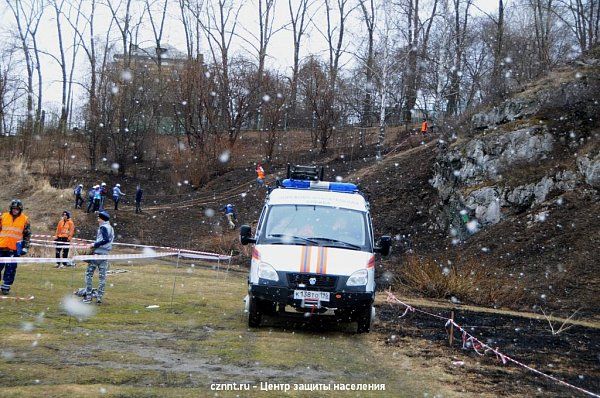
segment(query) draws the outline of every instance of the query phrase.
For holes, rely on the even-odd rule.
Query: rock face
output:
[[[566,69],[532,83],[520,93],[489,110],[474,115],[471,120],[472,130],[461,136],[470,138],[457,141],[449,146],[442,144],[430,184],[439,191],[440,202],[436,208],[438,227],[449,228],[453,234],[472,234],[474,229],[467,228],[467,224],[474,223],[481,227],[494,224],[511,215],[522,212],[538,211],[537,206],[544,207],[545,202],[567,191],[579,189],[600,190],[600,145],[598,138],[600,124],[598,115],[600,82],[600,69],[586,65],[580,70]],[[516,120],[521,122],[507,124]]]
[[[438,218],[438,227],[452,227],[453,231],[464,227],[469,220],[474,220],[481,226],[499,223],[506,214],[525,211],[545,202],[551,193],[558,194],[576,189],[582,183],[596,189],[600,188],[600,153],[593,156],[578,156],[576,169],[556,170],[550,167],[546,175],[518,183],[506,183],[515,171],[536,165],[550,155],[559,139],[542,126],[533,126],[502,133],[496,130],[453,146],[438,157],[435,173],[430,183],[437,189],[444,208]],[[464,216],[466,210],[468,217]]]
[[[489,111],[476,114],[473,116],[472,121],[474,128],[479,129],[483,129],[495,125],[501,124],[532,115],[537,112],[538,108],[536,101],[523,99],[511,99],[496,107]]]
[[[600,188],[600,153],[595,155],[592,160],[586,156],[582,156],[577,159],[577,165],[579,172],[584,176],[585,182],[595,188]]]
[[[471,140],[464,147],[460,147],[451,151],[447,154],[447,161],[455,165],[460,164],[460,168],[454,168],[453,172],[463,183],[470,184],[481,182],[488,179],[495,180],[504,172],[520,162],[532,162],[543,158],[553,149],[554,137],[541,127],[529,127],[510,132],[506,134],[492,135]]]

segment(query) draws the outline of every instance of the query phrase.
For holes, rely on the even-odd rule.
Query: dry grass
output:
[[[427,297],[444,299],[455,298],[462,302],[468,302],[488,306],[504,306],[521,302],[525,296],[522,287],[515,285],[503,284],[491,277],[483,266],[473,259],[464,261],[459,264],[450,264],[446,261],[439,261],[429,257],[411,255],[406,257],[401,266],[395,282],[405,286]]]
[[[57,189],[52,187],[48,179],[39,177],[32,174],[25,160],[19,156],[10,160],[6,160],[0,169],[0,179],[3,183],[0,188],[0,211],[6,211],[11,200],[15,198],[23,200],[24,210],[31,220],[32,229],[33,233],[44,233],[53,232],[63,210],[68,209],[72,206],[72,194],[71,189]]]

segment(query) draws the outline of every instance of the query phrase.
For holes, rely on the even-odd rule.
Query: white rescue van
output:
[[[328,311],[343,320],[358,322],[358,333],[369,332],[374,313],[373,304],[375,293],[375,253],[389,254],[391,239],[387,236],[381,237],[377,246],[374,237],[368,203],[354,184],[322,181],[323,169],[319,174],[316,167],[306,166],[288,167],[288,177],[268,194],[253,238],[250,226],[241,226],[240,237],[242,245],[253,243],[251,266],[248,280],[248,295],[245,300],[249,327],[259,327],[263,315],[289,314],[285,307],[294,309],[296,313],[324,314]]]

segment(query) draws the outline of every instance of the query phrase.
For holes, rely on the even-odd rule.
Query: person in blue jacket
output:
[[[102,205],[102,188],[98,185],[96,185],[94,190],[93,197],[93,210],[94,212],[98,212],[103,210]]]
[[[125,196],[125,193],[123,193],[120,188],[121,186],[118,182],[112,190],[112,196],[114,203],[114,209],[118,211],[118,205],[120,200],[122,196]]]
[[[234,221],[237,221],[237,216],[235,208],[236,207],[232,204],[228,204],[222,208],[221,209],[221,210],[225,215],[229,225],[230,229],[235,229],[236,225]]]
[[[75,208],[82,208],[84,201],[82,197],[83,188],[83,184],[79,184],[74,188],[75,202]]]
[[[94,198],[96,190],[97,184],[96,186],[92,186],[88,191],[87,196],[88,194],[87,200],[88,198],[88,203],[86,213],[90,213],[91,209],[92,210],[94,202]]]

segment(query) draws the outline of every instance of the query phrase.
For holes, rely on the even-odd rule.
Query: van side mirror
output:
[[[240,242],[242,245],[246,245],[250,243],[256,243],[255,239],[250,236],[252,236],[251,227],[248,225],[242,225],[240,229]]]
[[[382,256],[386,256],[390,254],[391,248],[391,237],[389,236],[382,236],[379,240],[377,245],[374,250],[376,253],[380,253]]]

